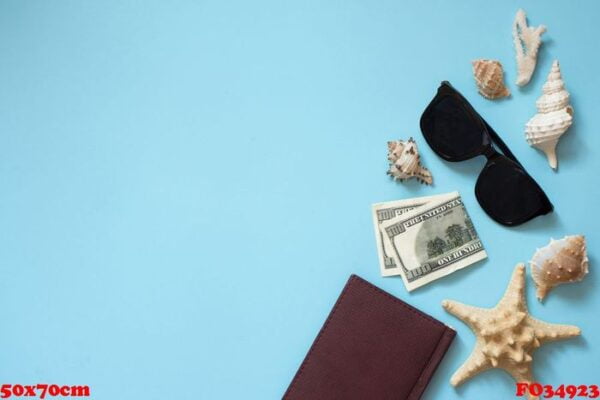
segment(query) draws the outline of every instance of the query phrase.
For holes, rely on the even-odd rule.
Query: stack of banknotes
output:
[[[373,204],[372,212],[381,272],[383,276],[401,275],[406,288],[410,291],[470,265],[487,257],[486,253],[458,192]]]

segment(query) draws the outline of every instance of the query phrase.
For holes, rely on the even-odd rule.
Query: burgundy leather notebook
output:
[[[352,275],[346,285],[283,397],[287,400],[384,400],[419,399],[455,336],[455,331],[437,320],[371,284],[356,275]]]

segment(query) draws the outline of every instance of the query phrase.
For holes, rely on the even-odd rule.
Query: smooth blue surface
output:
[[[447,381],[470,352],[475,338],[461,322],[444,312],[439,304],[445,297],[484,307],[493,306],[503,293],[515,263],[526,260],[551,238],[580,232],[588,236],[592,272],[584,282],[557,288],[543,305],[535,301],[532,280],[528,280],[529,307],[534,316],[551,322],[577,324],[584,337],[547,346],[536,353],[535,373],[541,383],[600,384],[600,294],[597,264],[600,139],[598,123],[600,3],[593,1],[496,2],[464,1],[302,1],[12,1],[0,2],[0,383],[90,384],[94,399],[280,399],[351,272],[359,275],[457,329],[458,336],[428,390],[425,399],[508,399],[515,389],[511,379],[500,371],[488,372],[454,390]],[[552,199],[557,212],[512,230],[498,225],[484,214],[474,199],[473,186],[484,159],[457,164],[444,163],[427,148],[417,125],[422,111],[443,79],[450,80],[500,134]],[[408,295],[399,278],[380,278],[370,213],[371,203],[459,190],[490,256],[488,260]],[[559,172],[551,171],[543,155],[526,144],[522,131],[554,58],[559,59],[575,112],[575,124],[559,143]],[[525,89],[517,89],[511,25],[518,7],[525,7],[532,25],[548,25],[535,77]],[[418,141],[424,162],[436,176],[434,187],[393,183],[386,175],[386,140],[411,137]],[[477,95],[469,62],[476,58],[493,58],[502,61],[513,97],[492,103]]]

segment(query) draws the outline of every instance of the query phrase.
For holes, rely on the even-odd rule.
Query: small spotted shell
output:
[[[536,251],[530,262],[531,271],[532,277],[537,287],[537,296],[539,300],[542,300],[552,288],[561,284],[571,282],[580,281],[585,277],[588,272],[588,261],[585,237],[581,235],[576,235],[572,236],[567,236],[559,240],[552,239],[548,245]]]
[[[395,180],[404,181],[405,179],[416,178],[421,182],[426,184],[431,185],[433,181],[433,176],[429,170],[422,166],[417,146],[412,136],[408,141],[397,140],[388,142],[388,160],[390,164],[387,174],[392,176]]]

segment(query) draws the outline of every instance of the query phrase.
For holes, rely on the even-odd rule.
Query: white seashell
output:
[[[529,82],[536,66],[538,49],[541,44],[541,35],[547,30],[543,24],[535,28],[527,26],[526,15],[522,8],[517,11],[513,25],[513,37],[516,53],[517,69],[518,75],[516,85],[523,86]]]
[[[568,129],[572,125],[573,119],[573,109],[569,102],[570,94],[566,91],[562,78],[558,61],[555,59],[546,82],[543,87],[543,94],[536,102],[538,113],[527,122],[525,129],[527,141],[530,145],[539,149],[545,153],[548,159],[550,165],[553,169],[557,168],[556,146],[560,138]]]
[[[388,159],[391,163],[387,173],[397,180],[401,181],[414,177],[423,183],[432,184],[433,178],[429,170],[423,167],[420,162],[420,158],[416,143],[411,136],[408,141],[388,141]]]
[[[509,96],[510,92],[506,87],[504,83],[504,74],[502,66],[499,61],[482,59],[479,59],[472,62],[474,77],[480,94],[488,99],[496,99]]]
[[[581,235],[567,236],[559,240],[551,240],[547,246],[537,250],[530,261],[530,265],[532,277],[537,287],[537,297],[541,301],[552,288],[561,284],[576,281],[581,281],[588,273],[588,259],[587,255],[585,237]]]

